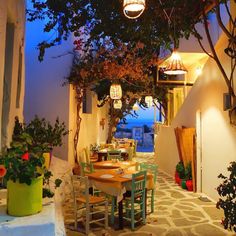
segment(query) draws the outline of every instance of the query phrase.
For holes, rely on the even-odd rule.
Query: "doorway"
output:
[[[202,125],[201,116],[201,112],[199,109],[196,113],[196,172],[197,192],[202,192],[202,156]]]

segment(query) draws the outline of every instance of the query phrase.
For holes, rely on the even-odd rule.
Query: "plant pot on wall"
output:
[[[40,176],[39,178],[33,179],[31,184],[29,185],[28,185],[24,183],[19,183],[19,181],[14,182],[10,180],[7,183],[7,212],[9,215],[16,216],[24,216],[31,215],[39,213],[42,209],[43,184],[43,176]]]

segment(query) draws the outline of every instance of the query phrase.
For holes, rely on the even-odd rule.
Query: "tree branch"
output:
[[[229,92],[232,96],[235,96],[233,89],[232,89],[230,81],[220,61],[215,50],[210,34],[208,27],[208,24],[206,14],[204,10],[204,8],[202,12],[203,14],[203,18],[205,30],[210,47],[215,61],[216,61],[218,67],[222,74],[228,88]]]
[[[222,21],[220,11],[220,5],[219,0],[215,0],[216,2],[216,14],[217,20],[219,25],[223,31],[227,36],[229,39],[232,39],[232,35],[231,34],[225,26]],[[205,15],[205,10],[204,13]]]
[[[202,49],[210,58],[214,59],[214,58],[211,54],[207,52],[203,45],[199,36],[197,36],[196,37],[197,39],[199,44]],[[195,34],[197,35],[198,33],[195,27],[194,28]]]

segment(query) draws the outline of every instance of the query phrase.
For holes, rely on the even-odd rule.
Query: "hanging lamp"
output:
[[[114,109],[121,109],[122,107],[122,102],[119,98],[118,100],[114,100],[113,105]]]
[[[125,16],[130,19],[135,19],[139,17],[143,12],[145,8],[145,0],[124,0],[123,3],[123,11]]]
[[[145,103],[146,103],[148,108],[152,106],[153,104],[153,97],[151,96],[145,96]]]
[[[174,49],[170,58],[170,61],[165,70],[164,73],[170,75],[176,75],[185,74],[187,73],[187,69],[185,67],[179,54],[176,49]]]
[[[122,89],[120,84],[112,84],[110,87],[110,98],[112,99],[117,99],[115,100],[120,99],[121,99],[122,95]]]

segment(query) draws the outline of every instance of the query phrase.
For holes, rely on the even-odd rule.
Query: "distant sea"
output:
[[[128,123],[126,124],[118,124],[119,127],[123,128],[127,128],[131,129],[133,127],[142,127],[143,125],[147,125],[148,127],[152,127],[154,125],[154,121],[149,119],[130,119],[126,121]]]

